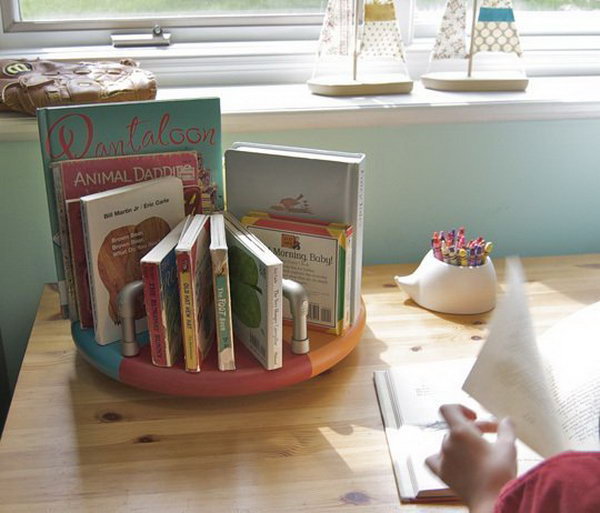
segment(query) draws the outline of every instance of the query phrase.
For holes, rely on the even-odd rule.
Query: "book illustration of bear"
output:
[[[98,254],[98,271],[101,279],[109,294],[109,314],[114,323],[119,324],[118,307],[118,295],[122,288],[127,284],[141,279],[140,259],[168,234],[171,228],[165,220],[159,217],[151,217],[136,225],[121,226],[108,233],[103,242]],[[140,295],[136,303],[135,312],[135,319],[141,319],[146,315],[142,296]]]

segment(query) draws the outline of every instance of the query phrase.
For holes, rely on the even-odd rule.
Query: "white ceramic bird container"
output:
[[[401,288],[419,305],[430,310],[442,313],[455,314],[478,314],[494,309],[496,302],[496,273],[491,259],[487,257],[484,263],[478,266],[459,266],[446,263],[438,259],[429,251],[414,272],[407,276],[394,276],[395,283]]]

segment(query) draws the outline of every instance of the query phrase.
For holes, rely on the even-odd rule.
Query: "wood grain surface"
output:
[[[127,387],[99,373],[78,356],[71,341],[69,322],[59,318],[57,292],[50,286],[45,287],[0,445],[0,511],[4,513],[187,512],[239,513],[276,512],[382,512],[428,513],[465,511],[461,506],[400,505],[372,381],[372,371],[404,363],[475,355],[485,337],[489,315],[458,316],[438,314],[421,309],[393,284],[393,275],[410,273],[416,265],[387,265],[364,268],[363,295],[367,308],[367,327],[361,342],[351,355],[331,370],[305,383],[262,395],[223,399],[192,399],[163,396]],[[537,334],[542,332],[556,321],[600,299],[600,255],[524,259],[528,295]],[[502,291],[503,265],[496,262]]]

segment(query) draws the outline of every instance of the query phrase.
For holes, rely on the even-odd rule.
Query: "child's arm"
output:
[[[449,425],[450,432],[445,436],[440,452],[427,458],[426,462],[429,468],[453,489],[464,501],[471,513],[491,513],[499,493],[504,484],[516,476],[516,453],[514,429],[509,419],[503,419],[500,423],[476,421],[476,413],[461,405],[442,405],[439,412]],[[486,441],[481,434],[497,430],[497,440],[493,443]]]

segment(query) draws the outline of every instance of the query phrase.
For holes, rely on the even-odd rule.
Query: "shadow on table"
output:
[[[372,500],[353,488],[353,480],[372,465],[389,464],[372,378],[372,370],[388,365],[378,357],[387,346],[367,329],[358,347],[333,368],[303,383],[258,395],[216,398],[189,398],[162,395],[133,388],[110,379],[92,367],[80,356],[76,357],[75,376],[70,385],[78,448],[81,493],[94,498],[89,503],[108,501],[109,508],[123,505],[125,500],[130,508],[141,507],[152,498],[165,501],[165,511],[188,511],[186,504],[202,505],[201,511],[255,511],[251,505],[264,503],[264,493],[273,494],[273,504],[281,508],[285,497],[297,496],[299,501],[323,501],[310,490],[319,480],[330,479],[338,483],[333,489],[320,492],[327,495],[339,487],[346,491],[335,496],[343,503]],[[378,456],[371,461],[360,459],[360,469],[355,464],[357,447],[368,454],[375,443],[379,443]],[[390,466],[387,482],[376,484],[396,492]],[[373,441],[373,430],[380,431],[378,439]]]

